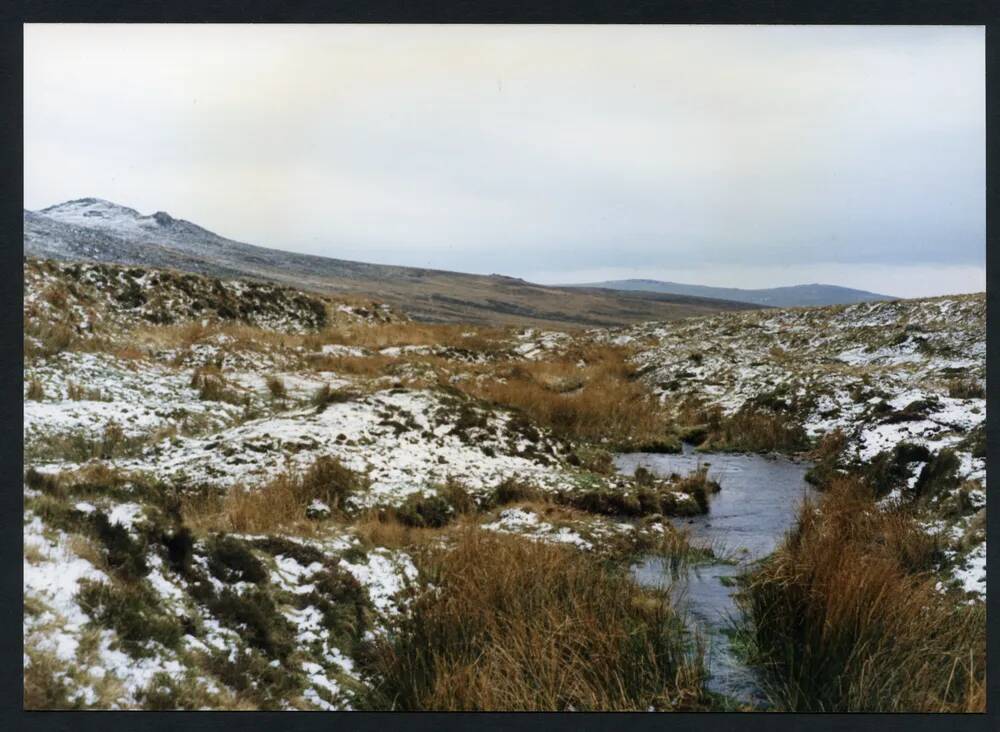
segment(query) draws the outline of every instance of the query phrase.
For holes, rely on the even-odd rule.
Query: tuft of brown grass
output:
[[[24,669],[24,691],[23,702],[24,708],[29,710],[48,709],[52,710],[78,708],[80,704],[69,701],[69,693],[71,688],[65,677],[65,663],[56,657],[54,653],[35,648],[24,650],[27,659]]]
[[[804,449],[809,445],[805,430],[791,417],[753,408],[743,408],[728,417],[722,417],[717,425],[710,433],[701,449],[710,450],[761,453],[771,451],[786,452],[796,452]]]
[[[44,399],[45,395],[42,383],[36,379],[31,379],[28,384],[28,388],[25,397],[28,400],[39,401]]]
[[[393,549],[407,549],[417,547],[424,547],[440,540],[450,528],[431,528],[417,527],[400,522],[393,511],[373,511],[365,514],[353,522],[352,528],[355,534],[366,547],[383,547]]]
[[[114,353],[115,357],[121,360],[132,361],[142,360],[146,358],[146,354],[134,345],[126,345],[115,350]]]
[[[199,390],[199,398],[204,401],[218,401],[238,405],[243,404],[244,400],[228,384],[220,368],[214,365],[202,365],[195,369],[192,376],[191,387]]]
[[[325,410],[328,405],[350,401],[361,397],[360,393],[352,390],[336,389],[332,388],[329,384],[325,384],[319,387],[312,398],[312,402],[319,413]]]
[[[984,399],[986,395],[984,386],[978,379],[971,378],[967,379],[956,379],[949,382],[947,386],[949,397],[961,399]]]
[[[395,346],[438,346],[469,351],[493,353],[505,350],[510,329],[485,327],[466,324],[438,324],[401,321],[397,322],[374,324],[355,324],[322,333],[315,339],[318,347],[318,342],[361,347],[377,350]]]
[[[751,622],[748,632],[756,661],[767,673],[767,688],[781,707],[792,711],[943,712],[983,711],[985,698],[985,607],[980,603],[966,604],[937,591],[932,570],[936,552],[934,542],[919,527],[913,517],[900,509],[880,510],[861,481],[841,478],[833,481],[819,503],[804,506],[798,528],[790,534],[783,545],[751,578],[740,598]]]
[[[261,486],[250,487],[234,486],[222,496],[198,496],[185,499],[182,511],[187,525],[203,531],[219,531],[241,533],[268,533],[283,529],[310,532],[315,523],[306,519],[306,509],[315,500],[323,501],[333,512],[345,512],[347,498],[364,488],[364,479],[332,457],[322,455],[303,473],[285,472]]]
[[[74,381],[70,381],[67,385],[67,399],[71,401],[111,401],[99,388],[92,388],[84,387]]]
[[[815,463],[805,475],[805,480],[821,489],[825,487],[840,476],[838,465],[847,443],[846,434],[838,428],[821,437],[809,456]]]
[[[704,708],[703,671],[698,656],[689,645],[681,620],[670,607],[666,595],[641,589],[628,578],[582,552],[521,538],[470,529],[461,533],[452,546],[429,551],[422,561],[424,575],[433,588],[416,596],[409,612],[373,648],[370,665],[377,682],[370,702],[373,707],[406,710],[647,710],[688,710]]]
[[[284,382],[278,375],[269,375],[266,379],[266,384],[273,399],[278,400],[283,400],[287,398],[287,390]]]
[[[70,348],[76,340],[76,334],[71,326],[62,322],[52,322],[44,318],[30,318],[26,316],[24,330],[24,346],[26,358],[47,357],[60,353]]]
[[[51,284],[45,288],[41,295],[42,299],[58,310],[65,309],[68,303],[68,294],[65,283],[60,282]]]
[[[588,343],[539,361],[518,363],[499,370],[496,378],[458,382],[456,386],[476,396],[500,405],[519,409],[535,423],[548,428],[560,437],[635,449],[645,444],[664,442],[673,436],[661,404],[636,374],[628,359],[630,352],[620,347]]]
[[[366,356],[342,356],[322,354],[308,357],[309,366],[316,370],[328,371],[355,376],[374,377],[385,375],[395,363],[395,360],[387,356],[376,355]]]

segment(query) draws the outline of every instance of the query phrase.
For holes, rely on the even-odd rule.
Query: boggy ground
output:
[[[903,512],[934,548],[916,568],[943,604],[980,607],[984,556],[984,300],[970,297],[794,311],[753,312],[622,329],[564,332],[415,323],[376,303],[316,297],[284,288],[132,268],[25,260],[25,609],[26,705],[34,707],[287,709],[410,708],[709,709],[697,647],[665,597],[637,589],[625,576],[630,556],[657,551],[680,563],[705,557],[667,519],[705,511],[713,485],[707,474],[661,479],[614,474],[610,457],[615,450],[679,450],[681,438],[710,448],[811,453],[818,461],[812,478],[823,487],[852,475],[864,484],[870,512]],[[786,706],[820,708],[815,695],[782,702]],[[884,707],[884,699],[861,696],[860,707]],[[597,608],[586,596],[619,598]],[[594,627],[616,629],[598,639]]]

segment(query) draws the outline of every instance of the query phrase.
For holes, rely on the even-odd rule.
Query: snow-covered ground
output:
[[[645,324],[591,335],[596,338],[636,347],[635,359],[643,379],[660,395],[666,409],[673,409],[690,397],[721,408],[728,415],[765,398],[777,404],[814,439],[839,429],[846,437],[845,460],[862,465],[904,443],[926,447],[933,457],[945,449],[953,451],[959,460],[950,495],[934,496],[926,510],[933,516],[940,506],[953,505],[960,489],[968,498],[958,515],[949,515],[949,523],[960,537],[986,503],[986,456],[975,446],[985,427],[985,297],[981,294],[906,301],[865,303],[848,306],[742,312],[676,322]],[[984,542],[959,550],[953,546],[954,577],[964,588],[981,595],[985,594]],[[926,463],[909,465],[911,488]]]
[[[488,505],[499,485],[522,484],[555,496],[635,488],[634,479],[583,468],[577,448],[513,411],[469,397],[451,385],[461,380],[492,378],[491,364],[530,364],[594,340],[631,348],[640,375],[671,411],[691,396],[731,414],[763,396],[781,401],[814,439],[839,428],[848,440],[845,459],[861,465],[905,442],[927,447],[927,458],[910,462],[908,480],[883,500],[904,500],[926,466],[947,447],[956,453],[955,490],[926,504],[926,529],[941,536],[954,584],[976,595],[985,588],[985,461],[973,440],[985,423],[985,310],[982,296],[786,311],[758,311],[576,334],[526,329],[492,336],[488,350],[434,344],[356,345],[344,336],[346,330],[399,322],[391,310],[305,297],[289,289],[99,265],[65,265],[28,260],[26,266],[25,448],[30,468],[25,487],[25,664],[57,687],[62,703],[95,708],[149,707],[351,709],[369,682],[361,671],[365,643],[379,637],[407,606],[418,573],[415,553],[371,543],[357,526],[318,498],[303,507],[312,529],[296,535],[195,535],[186,551],[173,499],[187,491],[257,491],[278,475],[301,475],[322,456],[337,458],[362,484],[345,506],[357,517],[402,509],[416,496],[442,497],[457,485],[484,507],[474,520],[484,529],[599,552],[665,531],[663,523],[622,520],[525,500],[502,506]],[[85,202],[66,215],[87,219]],[[61,323],[69,335],[51,332],[52,322]],[[694,496],[683,492],[678,503],[695,504]],[[166,306],[177,319],[161,320]]]

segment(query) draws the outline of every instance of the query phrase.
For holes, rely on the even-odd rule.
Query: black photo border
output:
[[[639,1],[590,0],[537,2],[484,0],[409,2],[402,0],[351,0],[346,2],[235,0],[48,0],[8,0],[0,5],[0,137],[0,232],[0,331],[4,340],[0,353],[0,461],[5,478],[0,488],[0,708],[5,730],[92,730],[281,730],[285,732],[316,729],[381,730],[404,727],[412,732],[443,729],[606,730],[782,730],[787,729],[900,731],[1000,729],[1000,636],[993,621],[988,630],[988,713],[969,715],[908,714],[675,713],[671,714],[445,713],[339,712],[23,712],[22,566],[23,466],[23,23],[127,23],[131,22],[212,23],[647,23],[895,25],[981,25],[986,27],[987,305],[987,465],[999,465],[996,384],[1000,382],[1000,342],[991,332],[1000,319],[999,245],[994,243],[1000,212],[1000,94],[1000,21],[996,3],[985,0],[681,0]],[[987,567],[1000,566],[1000,510],[987,511]],[[1000,592],[988,581],[987,617],[1000,620]]]

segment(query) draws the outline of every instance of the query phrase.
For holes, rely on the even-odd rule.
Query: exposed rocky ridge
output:
[[[78,334],[119,332],[138,323],[166,325],[192,321],[229,321],[289,332],[313,331],[339,320],[389,322],[403,317],[383,304],[317,295],[270,283],[252,280],[228,280],[168,270],[80,262],[72,263],[26,258],[24,264],[26,316],[35,320],[45,312],[51,320],[66,320],[67,315],[73,315],[73,328]]]

